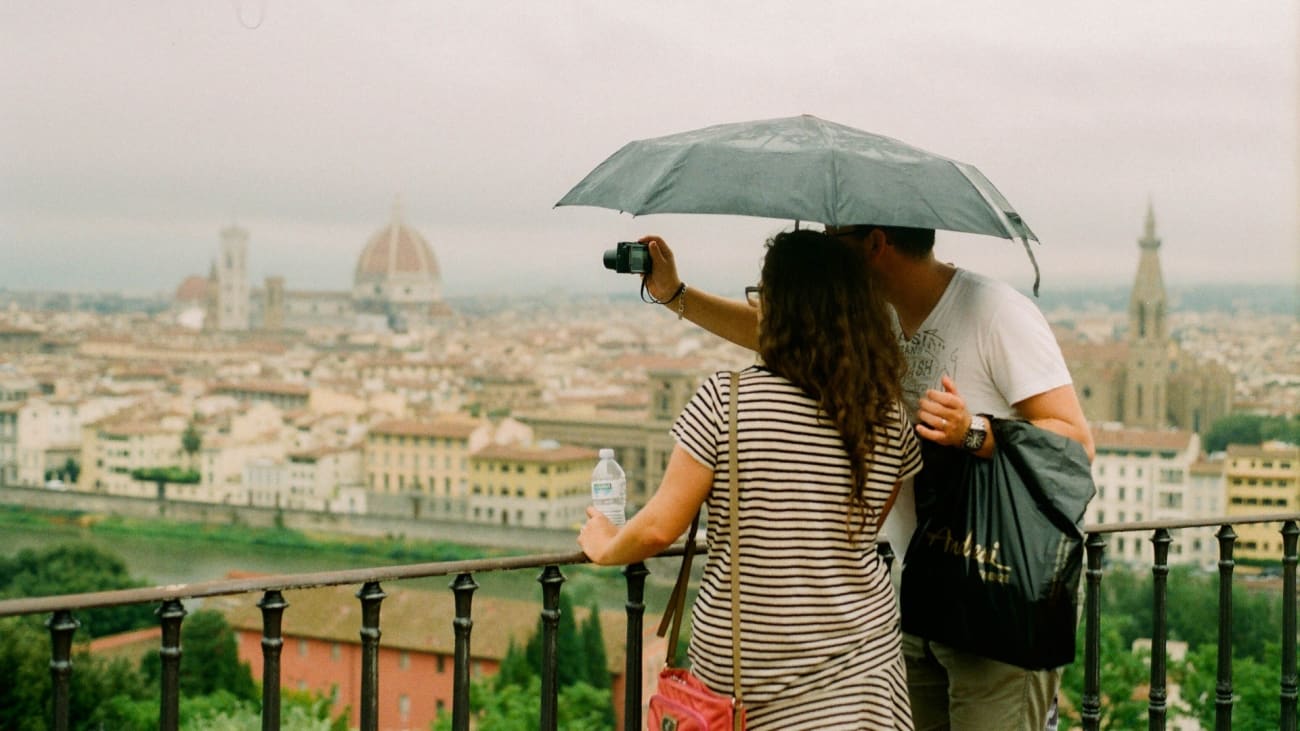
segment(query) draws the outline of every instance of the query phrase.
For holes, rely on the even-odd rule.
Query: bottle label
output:
[[[614,497],[614,486],[612,481],[592,481],[592,494],[594,499],[609,498]]]

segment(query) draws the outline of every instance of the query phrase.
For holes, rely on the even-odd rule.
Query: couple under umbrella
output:
[[[1059,669],[1026,669],[901,631],[888,568],[874,549],[887,515],[899,548],[916,519],[903,485],[921,469],[920,440],[987,457],[996,449],[989,419],[1020,418],[1078,442],[1091,454],[1091,437],[1066,366],[1047,323],[1031,301],[1008,286],[935,260],[932,249],[935,229],[985,234],[1027,242],[1036,237],[997,189],[974,167],[842,125],[804,116],[725,125],[630,143],[596,168],[556,205],[595,205],[631,213],[682,212],[746,215],[818,222],[826,229],[784,232],[769,240],[760,282],[740,301],[690,289],[678,275],[670,247],[659,237],[645,236],[652,266],[642,279],[651,298],[678,315],[759,353],[759,364],[735,373],[721,371],[705,381],[672,427],[676,442],[662,484],[647,504],[621,529],[591,511],[578,542],[596,564],[630,563],[654,555],[680,537],[702,505],[707,507],[710,546],[700,593],[692,610],[691,671],[714,692],[734,695],[747,711],[748,729],[881,728],[1044,729],[1059,681]],[[728,544],[729,475],[738,476],[736,551]],[[739,458],[730,466],[726,447],[734,425]],[[739,584],[738,603],[732,606],[732,575]]]

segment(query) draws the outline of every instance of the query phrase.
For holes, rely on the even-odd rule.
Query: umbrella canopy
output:
[[[1039,270],[1028,241],[1037,237],[1001,193],[974,166],[930,153],[899,141],[807,115],[720,125],[628,143],[597,167],[555,205],[591,205],[639,215],[651,213],[710,213],[813,221],[835,226],[868,224],[966,232],[1021,240],[1035,270],[1034,294],[1038,294]]]
[[[634,213],[715,213],[811,221],[837,226],[863,224],[935,229],[1038,240],[998,190],[973,166],[924,151],[893,139],[805,115],[796,117],[719,125],[627,144],[580,181],[556,205],[590,205]]]

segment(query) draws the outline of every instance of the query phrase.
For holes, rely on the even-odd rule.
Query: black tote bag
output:
[[[1079,443],[1023,421],[995,419],[992,424],[996,447],[990,460],[960,450],[922,441],[924,466],[915,481],[917,527],[906,553],[900,593],[903,631],[978,655],[1029,669],[1049,669],[1074,661],[1078,592],[1083,556],[1082,516],[1095,490],[1086,453]]]

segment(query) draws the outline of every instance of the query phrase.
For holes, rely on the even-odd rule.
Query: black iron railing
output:
[[[456,614],[450,619],[455,637],[452,709],[453,729],[464,731],[470,727],[470,652],[475,575],[494,571],[541,569],[542,601],[542,689],[539,729],[552,731],[557,728],[559,598],[564,578],[560,567],[587,563],[582,553],[565,553],[237,579],[161,587],[0,601],[0,616],[50,614],[52,695],[51,729],[69,730],[72,637],[79,625],[73,612],[95,608],[157,602],[161,629],[161,701],[159,728],[166,731],[177,729],[179,704],[180,628],[186,613],[182,599],[261,593],[263,673],[262,728],[266,731],[280,728],[280,665],[282,616],[289,607],[282,590],[360,584],[362,657],[359,723],[362,731],[378,729],[380,618],[383,582],[450,575]],[[1282,522],[1283,629],[1280,689],[1281,729],[1296,730],[1297,704],[1296,639],[1296,576],[1300,513],[1213,519],[1094,525],[1086,529],[1084,688],[1081,711],[1084,729],[1099,729],[1101,717],[1100,676],[1100,590],[1108,534],[1150,532],[1154,550],[1152,652],[1148,717],[1150,729],[1165,729],[1167,717],[1166,648],[1166,599],[1171,529],[1219,526],[1219,661],[1215,694],[1217,730],[1231,729],[1233,702],[1231,647],[1233,553],[1236,537],[1232,525]],[[642,635],[647,567],[638,563],[625,568],[627,622],[623,728],[629,731],[642,729]],[[666,550],[661,556],[680,556],[681,546]],[[893,557],[887,545],[881,545],[886,561]]]
[[[1297,537],[1300,533],[1300,513],[1232,517],[1208,520],[1178,520],[1089,525],[1086,538],[1084,684],[1081,713],[1084,730],[1099,730],[1101,718],[1100,671],[1100,602],[1104,555],[1108,534],[1150,532],[1153,545],[1153,609],[1148,728],[1153,731],[1165,729],[1167,720],[1167,694],[1166,657],[1168,552],[1172,539],[1170,531],[1181,528],[1218,527],[1217,537],[1219,546],[1218,659],[1215,692],[1215,731],[1229,731],[1232,726],[1233,695],[1232,676],[1232,584],[1236,535],[1232,525],[1280,523],[1283,540],[1282,575],[1282,661],[1279,698],[1281,713],[1280,729],[1296,731],[1297,723],[1296,604]]]

